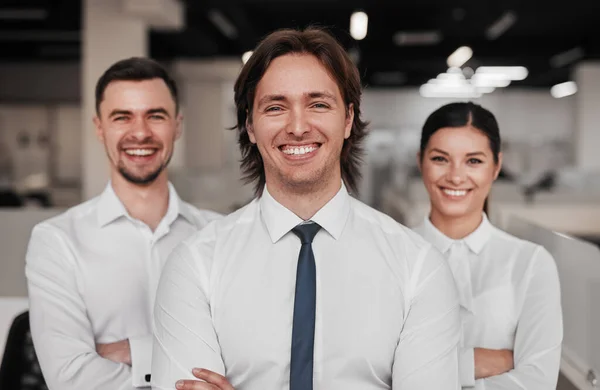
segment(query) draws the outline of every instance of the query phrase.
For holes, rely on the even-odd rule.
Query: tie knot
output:
[[[321,228],[317,223],[311,222],[309,223],[305,223],[298,225],[292,229],[292,232],[297,235],[300,239],[302,244],[311,244],[316,234]]]

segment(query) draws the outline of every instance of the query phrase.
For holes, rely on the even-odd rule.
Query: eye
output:
[[[128,117],[126,116],[118,116],[113,119],[113,120],[118,122],[122,122],[128,119]]]
[[[448,160],[445,157],[441,156],[433,156],[431,159],[431,161],[440,162],[445,162]]]
[[[150,114],[149,119],[156,120],[161,120],[165,119],[164,116],[155,114],[156,115],[151,115]]]
[[[315,103],[311,106],[314,108],[322,109],[326,109],[329,108],[329,105],[325,103],[319,102],[317,103]]]
[[[469,164],[474,164],[472,165],[479,164],[483,163],[483,161],[477,158],[470,158],[468,161]]]
[[[282,107],[278,106],[270,106],[265,109],[265,112],[275,112],[282,111]]]

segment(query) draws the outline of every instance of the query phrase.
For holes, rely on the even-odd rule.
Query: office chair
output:
[[[48,390],[46,385],[38,362],[30,332],[29,313],[30,312],[26,311],[15,318],[10,328],[2,361],[0,368],[0,390]]]

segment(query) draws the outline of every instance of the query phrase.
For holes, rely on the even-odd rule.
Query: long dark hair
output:
[[[310,27],[304,30],[284,29],[272,33],[262,40],[240,72],[234,87],[237,120],[238,142],[242,154],[241,166],[244,182],[255,183],[255,194],[261,196],[266,181],[263,161],[256,145],[251,142],[248,134],[247,123],[251,123],[254,99],[257,86],[271,63],[276,58],[287,54],[306,53],[316,57],[332,76],[339,88],[346,107],[353,105],[354,118],[349,138],[344,141],[341,156],[341,165],[342,179],[351,192],[358,193],[358,182],[361,176],[360,167],[364,153],[362,143],[367,133],[367,123],[361,119],[360,103],[362,91],[359,72],[344,49],[329,33],[320,28]]]

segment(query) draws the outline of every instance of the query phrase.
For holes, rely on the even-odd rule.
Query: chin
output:
[[[447,217],[454,218],[460,218],[472,213],[472,212],[469,208],[462,205],[458,205],[441,205],[441,207],[436,207],[441,214]]]
[[[120,170],[120,173],[128,182],[139,185],[148,185],[153,183],[158,177],[162,171],[162,169],[156,169],[152,171],[138,172],[134,172],[127,170]]]

